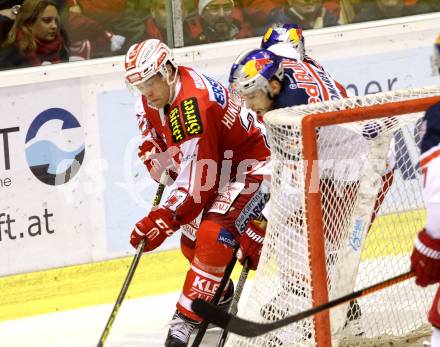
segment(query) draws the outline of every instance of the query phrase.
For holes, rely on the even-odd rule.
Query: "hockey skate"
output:
[[[169,322],[170,327],[165,343],[165,347],[186,347],[188,343],[190,337],[194,330],[198,328],[199,323],[186,317],[180,313],[176,310],[171,321]]]

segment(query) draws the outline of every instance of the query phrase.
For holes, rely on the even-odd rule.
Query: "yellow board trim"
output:
[[[133,258],[132,256],[124,258],[102,262],[74,266],[0,278],[0,321],[20,318],[39,314],[63,311],[93,305],[115,303]],[[141,259],[125,299],[162,294],[169,292],[180,290],[183,284],[184,278],[188,269],[188,263],[179,250],[174,250],[142,255]],[[242,266],[235,266],[232,278],[237,279]]]
[[[62,311],[93,305],[115,303],[132,260],[133,256],[124,258],[102,262],[74,266],[0,278],[0,321],[13,319],[46,313]],[[180,290],[183,284],[184,278],[188,269],[188,263],[179,250],[174,250],[143,255],[127,293],[126,299],[160,294]],[[406,254],[411,251],[415,235],[424,225],[426,216],[424,209],[403,213],[378,217],[369,233],[361,256],[362,260],[376,259],[388,255]],[[233,273],[232,278],[237,279],[241,270],[241,266],[236,266]],[[250,279],[255,274],[251,270]],[[389,228],[389,232],[385,233],[382,231]]]

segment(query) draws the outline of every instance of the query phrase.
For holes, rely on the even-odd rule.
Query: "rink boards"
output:
[[[104,262],[87,264],[0,278],[0,302],[2,303],[0,313],[0,321],[29,316],[44,313],[62,311],[82,307],[114,302],[118,294],[128,270],[132,257],[128,257]],[[129,288],[126,299],[160,294],[180,290],[186,273],[188,269],[188,263],[178,250],[173,250],[143,255],[132,283]],[[378,262],[385,257],[395,256],[399,258],[407,256],[409,262],[409,253],[412,249],[413,239],[401,239],[401,232],[406,228],[395,220],[418,219],[419,211],[401,213],[398,219],[395,215],[379,216],[375,225],[388,225],[392,223],[396,227],[390,232],[385,234],[375,227],[369,233],[382,235],[378,237],[367,237],[363,254],[369,254],[363,257],[362,262],[366,264]],[[401,249],[389,249],[385,246],[381,248],[376,246],[390,244],[391,239],[400,239]],[[233,278],[237,279],[241,270],[240,266],[235,267]],[[424,223],[424,218],[419,218],[418,223],[421,228]],[[250,278],[254,277],[252,271]]]
[[[125,276],[133,251],[127,242],[133,224],[149,210],[156,187],[137,158],[136,150],[139,140],[134,111],[135,97],[128,92],[123,81],[123,57],[0,72],[1,121],[0,126],[0,268],[0,320],[113,301]],[[315,30],[304,32],[308,54],[322,62],[333,75],[346,86],[351,93],[360,95],[382,91],[437,84],[429,64],[434,40],[439,30],[439,13],[414,17]],[[179,289],[186,269],[186,262],[177,254],[178,238],[177,234],[159,250],[164,252],[144,256],[129,295],[133,297]],[[258,46],[259,39],[247,39],[238,41],[175,49],[176,59],[182,64],[191,66],[226,83],[230,66],[237,54],[245,49]],[[57,153],[51,158],[48,153]]]

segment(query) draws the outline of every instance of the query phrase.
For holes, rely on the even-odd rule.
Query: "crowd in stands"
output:
[[[104,57],[124,54],[133,43],[150,38],[156,38],[167,42],[167,28],[170,23],[166,0],[0,0],[0,69],[28,66]],[[307,29],[321,28],[345,24],[384,19],[440,11],[440,0],[248,0],[182,0],[184,46],[225,41],[248,37],[261,36],[269,25],[276,22],[285,23],[293,22]]]

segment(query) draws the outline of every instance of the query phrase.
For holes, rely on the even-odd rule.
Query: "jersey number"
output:
[[[269,146],[267,134],[267,130],[264,124],[258,120],[258,118],[256,114],[252,112],[240,112],[240,121],[243,127],[245,128],[247,132],[250,132],[252,127],[253,127],[257,128],[263,137],[266,147],[269,148]]]

